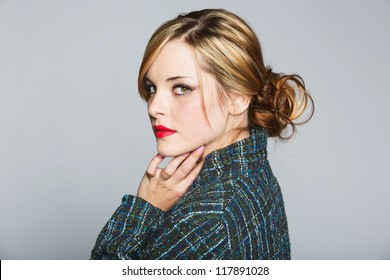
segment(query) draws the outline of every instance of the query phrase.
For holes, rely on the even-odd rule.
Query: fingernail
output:
[[[190,153],[186,153],[181,156],[186,157],[189,155],[189,154]]]
[[[196,151],[199,153],[202,153],[204,150],[204,146],[199,147]]]

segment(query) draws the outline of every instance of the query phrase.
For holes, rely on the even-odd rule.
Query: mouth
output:
[[[175,133],[176,133],[176,131],[168,128],[161,125],[157,125],[152,128],[154,128],[155,136],[158,138],[163,138],[171,135]]]

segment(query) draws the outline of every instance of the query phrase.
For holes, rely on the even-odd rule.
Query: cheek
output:
[[[228,116],[227,112],[221,103],[216,100],[212,100],[209,104],[206,104],[206,109],[207,113],[208,121],[210,125],[216,132],[219,131],[225,127],[226,121]]]
[[[196,100],[195,100],[191,102],[179,102],[174,110],[176,111],[174,113],[176,121],[182,125],[189,128],[194,127],[198,127],[204,123],[205,122],[205,118],[202,106],[200,101]]]

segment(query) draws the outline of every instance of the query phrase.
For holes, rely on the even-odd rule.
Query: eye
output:
[[[192,90],[192,88],[186,85],[181,85],[181,84],[179,85],[175,85],[173,89],[173,92],[178,95],[182,95],[189,94]]]
[[[145,83],[145,87],[146,91],[150,94],[155,94],[156,92],[156,86],[151,83]]]

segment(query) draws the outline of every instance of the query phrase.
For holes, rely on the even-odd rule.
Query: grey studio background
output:
[[[248,1],[159,1],[1,0],[0,8],[0,259],[88,259],[98,233],[120,203],[122,196],[127,193],[135,194],[141,177],[156,149],[144,102],[138,97],[136,83],[138,69],[146,44],[152,33],[161,23],[183,12],[204,8],[225,8],[240,15],[250,23],[261,40],[266,61],[277,71],[302,74],[316,102],[316,114],[310,123],[299,128],[297,136],[287,144],[270,140],[269,153],[271,164],[283,190],[288,215],[293,259],[390,259],[390,185],[388,179],[390,163],[390,109],[389,71],[390,61],[390,2],[385,0],[363,1]]]

